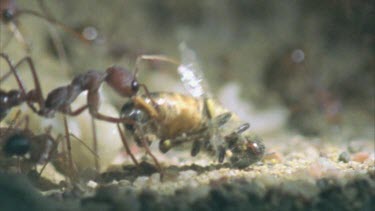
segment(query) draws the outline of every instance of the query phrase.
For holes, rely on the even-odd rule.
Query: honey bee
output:
[[[207,90],[202,71],[200,69],[194,52],[182,44],[180,48],[182,56],[182,60],[178,70],[181,77],[181,80],[191,95],[187,95],[169,92],[155,92],[148,95],[134,96],[133,100],[123,105],[121,112],[121,117],[126,117],[134,120],[137,124],[123,124],[138,144],[143,138],[149,141],[160,140],[159,144],[159,148],[161,152],[165,153],[174,147],[188,142],[192,142],[191,155],[194,156],[198,154],[202,148],[206,151],[216,155],[221,164],[228,155],[230,163],[233,167],[244,168],[255,162],[260,160],[263,156],[265,150],[265,146],[259,138],[254,138],[243,133],[251,126],[247,123],[242,123],[238,126],[228,132],[229,124],[238,124],[238,117],[224,108],[208,95]]]

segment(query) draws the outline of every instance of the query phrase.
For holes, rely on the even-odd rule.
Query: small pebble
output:
[[[345,151],[343,152],[339,155],[338,161],[343,161],[341,162],[347,163],[351,160],[350,155],[348,152]]]
[[[94,189],[99,185],[97,183],[91,180],[88,182],[87,181],[87,186],[93,189]]]
[[[357,153],[352,156],[352,160],[357,162],[362,163],[368,159],[370,155],[368,152],[359,152]]]

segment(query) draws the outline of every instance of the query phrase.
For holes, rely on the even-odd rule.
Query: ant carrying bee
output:
[[[126,118],[134,120],[135,124],[124,123],[124,126],[138,144],[141,142],[151,142],[160,139],[159,148],[161,152],[165,153],[174,147],[187,142],[192,142],[191,156],[197,155],[203,146],[206,151],[215,153],[220,163],[222,163],[227,155],[232,166],[239,168],[244,168],[255,162],[259,161],[264,155],[265,147],[261,140],[256,138],[255,139],[244,133],[249,127],[249,123],[244,123],[228,134],[223,134],[223,127],[226,127],[233,114],[222,107],[206,94],[204,85],[203,74],[199,68],[195,53],[182,44],[180,48],[182,55],[182,61],[178,68],[181,76],[181,80],[191,95],[185,95],[176,93],[164,92],[158,92],[150,93],[150,96],[144,95],[135,97],[137,101],[132,101],[123,105],[120,116]],[[154,156],[155,163],[159,166]]]
[[[143,55],[138,57],[133,72],[131,72],[127,69],[117,66],[108,67],[105,72],[91,70],[79,75],[75,77],[69,85],[58,87],[49,92],[46,99],[44,98],[38,76],[35,69],[32,59],[27,56],[14,66],[6,54],[0,53],[0,55],[8,64],[17,81],[20,90],[15,90],[11,92],[3,92],[0,99],[0,106],[1,116],[5,116],[11,108],[19,105],[24,102],[37,114],[48,119],[54,117],[56,112],[64,113],[64,123],[67,135],[69,132],[65,115],[72,116],[77,116],[88,108],[91,118],[113,123],[123,123],[134,124],[133,120],[127,117],[121,118],[108,116],[99,112],[100,104],[100,95],[99,90],[103,82],[107,84],[117,93],[123,97],[129,97],[135,102],[139,98],[134,98],[137,94],[140,88],[144,88],[146,96],[150,96],[148,89],[144,84],[138,82],[137,77],[139,63],[143,60],[149,60],[170,61],[166,57],[158,55]],[[33,76],[35,89],[27,92],[20,78],[17,73],[16,67],[24,62],[27,63]],[[74,110],[70,106],[82,92],[87,92],[87,103]],[[73,167],[73,161],[72,161],[70,140],[67,138],[68,151],[70,163]],[[16,97],[13,97],[13,92],[17,94]],[[152,105],[157,105],[154,101]],[[96,142],[95,135],[94,136],[94,142]],[[34,104],[38,104],[37,108]]]

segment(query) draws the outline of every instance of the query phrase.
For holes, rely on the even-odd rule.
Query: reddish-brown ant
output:
[[[75,77],[69,85],[56,88],[49,93],[44,100],[40,84],[35,68],[31,59],[27,57],[17,64],[18,65],[23,61],[27,61],[34,77],[35,89],[26,93],[21,81],[17,75],[16,70],[8,58],[5,54],[0,54],[8,63],[21,89],[21,94],[23,101],[28,103],[32,110],[43,117],[53,117],[56,112],[59,112],[67,115],[74,116],[78,115],[87,109],[88,109],[92,117],[96,119],[114,123],[119,123],[134,124],[134,120],[129,118],[122,118],[112,117],[99,113],[100,98],[99,89],[103,82],[107,83],[114,91],[123,97],[130,97],[139,107],[146,106],[152,116],[157,116],[157,107],[155,102],[151,103],[156,106],[153,109],[148,105],[145,105],[143,101],[139,101],[135,97],[140,88],[144,88],[146,96],[150,96],[149,92],[145,84],[139,83],[136,77],[137,75],[139,63],[143,60],[155,60],[164,61],[177,64],[174,60],[160,55],[142,55],[137,58],[133,73],[123,67],[114,66],[107,68],[105,72],[101,72],[92,70],[86,72]],[[71,110],[71,105],[82,92],[87,91],[87,104],[84,105],[75,110]],[[143,144],[149,154],[154,158],[155,163],[158,163],[151,153],[146,143]],[[70,151],[70,140],[67,141],[69,153]],[[34,106],[34,102],[39,105],[39,110]],[[67,124],[64,117],[64,122],[67,130]],[[30,95],[30,98],[24,97]],[[70,132],[66,131],[67,135]]]

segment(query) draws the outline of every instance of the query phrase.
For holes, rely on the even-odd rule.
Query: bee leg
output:
[[[245,123],[241,125],[238,128],[230,134],[225,137],[226,140],[231,143],[232,142],[242,133],[247,130],[250,126],[250,124],[249,123]]]
[[[218,159],[219,163],[222,163],[224,161],[225,155],[226,150],[225,149],[223,146],[219,146],[218,149]]]
[[[232,117],[232,113],[230,112],[226,112],[222,114],[221,114],[214,118],[216,123],[216,125],[218,125],[220,127],[227,123],[230,119]]]
[[[130,147],[129,147],[124,134],[120,127],[120,125],[118,122],[117,126],[120,136],[126,151],[131,158],[133,162],[136,166],[139,166],[139,164],[135,157],[132,153],[130,149]]]
[[[245,123],[243,124],[237,128],[238,129],[234,132],[237,134],[240,134],[247,130],[250,126],[250,124],[249,123]]]
[[[191,156],[193,156],[193,157],[197,155],[199,153],[201,146],[201,141],[197,140],[196,139],[193,143],[191,151]]]
[[[165,140],[161,140],[159,143],[159,150],[163,153],[165,153],[169,151],[172,147],[172,145],[171,140],[167,139]]]

